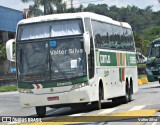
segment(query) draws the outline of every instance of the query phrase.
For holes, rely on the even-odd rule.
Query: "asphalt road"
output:
[[[65,125],[65,120],[70,119],[69,123],[72,124],[75,119],[76,118],[80,118],[73,124],[76,124],[76,122],[82,122],[84,119],[89,122],[84,124],[86,125],[97,124],[101,125],[105,124],[110,125],[128,125],[128,121],[130,125],[145,125],[158,125],[160,124],[160,117],[153,117],[152,119],[146,118],[143,117],[146,116],[159,116],[160,114],[159,109],[160,111],[160,85],[157,81],[152,83],[146,84],[140,86],[139,89],[138,93],[134,94],[133,96],[133,100],[129,103],[127,104],[115,105],[110,101],[106,101],[102,102],[102,109],[100,110],[93,110],[93,108],[89,105],[83,108],[84,109],[79,111],[75,110],[72,110],[72,109],[68,107],[60,108],[55,109],[47,108],[47,114],[45,118],[42,118],[42,121],[52,121],[56,119],[58,116],[58,118],[62,118],[63,123],[61,123]],[[6,92],[4,93],[0,93],[0,116],[18,116],[18,117],[22,116],[27,117],[27,116],[36,117],[36,115],[35,108],[21,108],[19,103],[19,99],[18,92]],[[158,118],[159,122],[155,122]],[[151,120],[148,123],[147,120]],[[72,117],[74,116],[79,116],[77,117]],[[49,124],[54,124],[50,122]],[[66,121],[67,124],[69,122],[67,121]]]

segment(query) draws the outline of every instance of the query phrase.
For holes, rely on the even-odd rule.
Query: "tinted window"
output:
[[[114,25],[101,22],[95,21],[92,20],[93,30],[93,32],[95,43],[96,48],[108,48],[112,49],[129,50],[134,50],[134,43],[132,35],[132,33],[131,29],[126,29],[128,28],[121,27]]]

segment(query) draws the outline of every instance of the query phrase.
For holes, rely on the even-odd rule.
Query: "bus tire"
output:
[[[38,107],[36,107],[36,112],[38,117],[45,117],[46,111],[46,107],[40,106]]]
[[[131,90],[129,84],[127,82],[125,92],[126,93],[124,97],[122,97],[122,102],[126,104],[127,103],[130,101],[131,101],[132,97]]]
[[[129,90],[130,94],[129,92],[129,102],[132,101],[133,88],[133,83],[132,79],[130,79],[130,83]]]
[[[103,97],[103,90],[102,86],[99,86],[99,100],[94,102],[93,103],[94,109],[99,110],[101,109],[101,100]]]

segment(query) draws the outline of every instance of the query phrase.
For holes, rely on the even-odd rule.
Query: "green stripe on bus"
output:
[[[136,66],[136,58],[135,54],[126,53],[126,58],[127,66]]]
[[[123,66],[122,61],[122,53],[120,53],[120,66]]]
[[[119,68],[119,81],[122,81],[122,68]]]
[[[116,52],[108,52],[100,51],[99,54],[100,54],[99,56],[99,60],[100,66],[117,66],[118,64],[117,65],[118,61],[116,56]],[[120,58],[119,62],[121,67],[122,66],[136,66],[136,59],[135,54],[127,53],[125,53],[125,58],[124,58],[126,61],[126,65],[123,65],[123,58],[122,53],[119,53]],[[96,60],[98,60],[97,58]]]
[[[57,84],[62,83],[71,82],[72,84],[70,85],[78,84],[79,83],[88,81],[88,79],[85,75],[85,77],[82,77],[76,78],[72,80],[62,80],[58,82],[42,82],[32,83],[18,82],[18,88],[23,88],[34,89],[33,84],[40,84],[44,87],[43,88],[58,87],[62,87]],[[65,85],[62,86],[69,86],[65,84]]]

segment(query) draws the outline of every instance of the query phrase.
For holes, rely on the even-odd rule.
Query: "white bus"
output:
[[[136,57],[135,44],[133,37],[131,26],[128,23],[115,21],[108,17],[88,12],[82,12],[80,13],[56,14],[26,19],[22,20],[18,23],[16,39],[16,63],[17,73],[18,89],[20,96],[20,103],[22,107],[36,107],[36,112],[39,117],[44,117],[46,112],[46,107],[69,106],[75,108],[81,105],[92,104],[94,105],[95,109],[101,109],[101,100],[111,100],[114,102],[121,102],[126,103],[132,100],[132,94],[138,91]],[[12,55],[12,45],[13,41],[7,43],[7,54],[9,60],[13,60]]]

